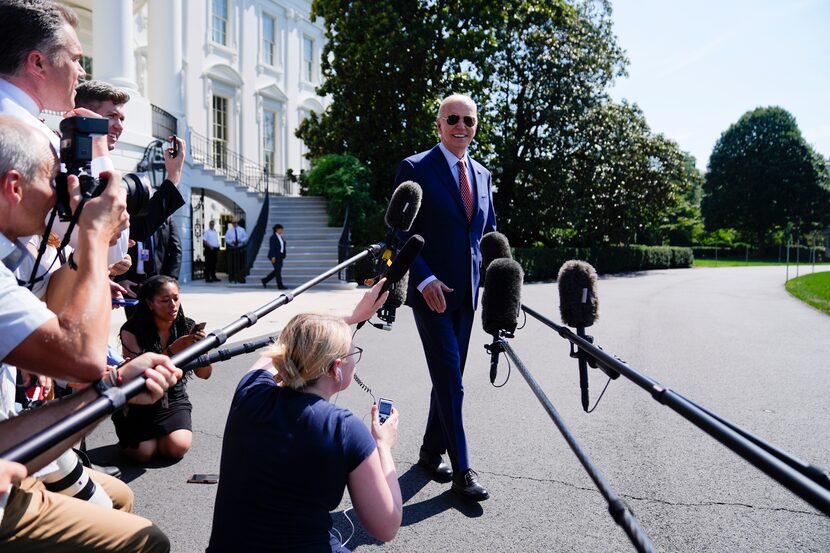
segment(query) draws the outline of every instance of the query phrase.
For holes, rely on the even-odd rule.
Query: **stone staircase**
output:
[[[271,196],[269,200],[269,213],[265,236],[247,280],[248,285],[261,286],[260,280],[272,270],[272,266],[267,257],[272,226],[278,223],[284,226],[283,235],[287,243],[287,257],[283,263],[282,275],[284,284],[291,288],[310,280],[338,264],[338,242],[343,229],[339,227],[329,227],[325,199],[320,197],[307,197]],[[354,286],[339,282],[336,274],[322,283],[328,286]],[[276,287],[276,282],[272,279],[268,287]]]

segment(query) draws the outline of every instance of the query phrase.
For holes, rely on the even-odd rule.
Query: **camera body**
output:
[[[108,134],[108,120],[104,118],[75,116],[63,119],[60,123],[60,161],[65,169],[56,177],[55,182],[57,196],[56,207],[59,218],[63,221],[69,221],[72,217],[68,187],[68,175],[78,176],[82,196],[86,198],[98,197],[107,186],[106,178],[95,178],[91,176],[90,167],[93,155],[93,136]],[[149,191],[138,176],[133,174],[126,174],[121,180],[127,194],[127,212],[134,217],[145,209],[149,200]]]

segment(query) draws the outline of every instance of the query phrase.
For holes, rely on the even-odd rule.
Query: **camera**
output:
[[[104,118],[73,116],[62,120],[59,126],[61,135],[60,144],[60,161],[65,169],[55,178],[55,186],[57,194],[56,210],[61,221],[69,221],[72,217],[68,188],[68,175],[78,176],[82,197],[91,198],[99,196],[107,185],[106,179],[92,177],[90,169],[93,154],[92,150],[93,136],[108,134],[108,120]],[[149,192],[147,188],[135,174],[127,174],[121,180],[127,195],[127,210],[130,215],[140,214],[146,207],[149,200]]]

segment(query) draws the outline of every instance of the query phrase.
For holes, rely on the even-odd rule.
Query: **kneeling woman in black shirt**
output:
[[[391,450],[397,438],[398,415],[396,409],[381,427],[376,404],[372,409],[371,430],[347,409],[329,403],[334,394],[349,387],[361,350],[353,345],[348,324],[368,319],[383,303],[378,285],[366,294],[350,317],[340,318],[327,315],[300,314],[292,318],[280,335],[277,344],[242,378],[233,398],[225,430],[213,524],[208,553],[248,551],[348,552],[330,532],[333,524],[329,513],[338,507],[346,485],[356,512],[366,531],[380,540],[391,540],[399,530],[402,514],[402,500]]]
[[[182,458],[192,444],[191,415],[192,406],[187,395],[185,375],[175,386],[170,388],[162,399],[151,405],[129,405],[124,409],[115,413],[112,417],[122,450],[129,459],[140,463],[147,462],[157,456],[178,460]],[[184,316],[180,303],[178,282],[173,278],[157,274],[141,284],[138,295],[139,303],[134,314],[121,328],[120,336],[124,358],[129,359],[148,351],[172,355],[205,337],[203,329],[192,333],[195,322]],[[196,376],[205,379],[211,376],[212,366],[195,369]]]

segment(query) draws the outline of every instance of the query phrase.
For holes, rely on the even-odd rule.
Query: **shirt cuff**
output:
[[[435,280],[437,280],[437,276],[431,275],[423,280],[417,287],[417,290],[422,293],[423,293],[423,289],[431,282]]]
[[[102,157],[97,157],[91,160],[90,167],[90,171],[93,177],[96,178],[100,175],[101,172],[108,171],[114,171],[114,165],[111,158],[108,156],[100,156]]]

